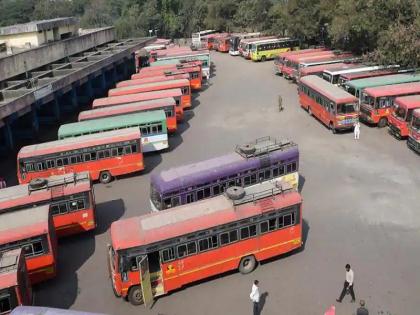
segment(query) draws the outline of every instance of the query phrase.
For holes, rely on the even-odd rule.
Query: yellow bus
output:
[[[251,44],[251,48],[250,59],[254,61],[263,61],[276,58],[279,54],[285,52],[293,50],[299,50],[299,41],[295,39],[285,38],[280,38],[278,39],[270,39],[268,40],[255,42]]]

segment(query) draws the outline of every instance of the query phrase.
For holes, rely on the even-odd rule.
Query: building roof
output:
[[[306,76],[300,79],[300,83],[310,87],[319,93],[325,96],[336,103],[352,102],[356,102],[357,98],[340,88],[330,83],[319,77],[314,75],[309,75],[311,76]]]
[[[46,20],[32,21],[27,23],[8,26],[2,27],[0,29],[0,35],[8,35],[24,33],[35,32],[52,29],[52,28],[59,27],[67,25],[74,25],[78,23],[77,19],[73,17],[60,17],[62,18],[57,18]]]
[[[160,99],[146,101],[131,103],[130,104],[118,105],[106,107],[90,110],[80,112],[78,117],[78,121],[80,121],[104,117],[120,115],[137,112],[144,111],[148,111],[168,106],[176,106],[175,98],[164,98]]]
[[[420,109],[420,95],[413,95],[409,96],[398,97],[394,100],[394,104],[397,103],[401,106],[403,106],[409,109],[418,108]]]
[[[144,92],[160,90],[166,89],[177,88],[188,86],[190,86],[190,83],[188,79],[177,79],[175,80],[165,81],[146,83],[137,85],[127,86],[111,89],[107,92],[109,96],[116,96],[121,95],[134,94]]]
[[[164,110],[151,111],[134,113],[112,117],[100,118],[61,125],[58,131],[58,138],[62,139],[70,137],[77,137],[81,135],[100,133],[101,135],[103,131],[109,131],[124,128],[126,128],[164,121],[166,122],[166,116]]]
[[[69,138],[65,139],[26,146],[21,148],[18,154],[18,159],[27,158],[32,158],[36,159],[37,156],[45,155],[72,150],[78,148],[91,147],[115,142],[126,141],[136,139],[140,139],[141,134],[138,127],[103,132],[95,134]]]
[[[389,96],[398,95],[405,95],[417,93],[420,94],[420,82],[414,82],[410,83],[406,83],[396,84],[385,85],[373,87],[369,87],[364,89],[364,93],[365,93],[373,97]]]
[[[164,98],[171,97],[178,97],[182,96],[181,89],[177,88],[178,89],[170,89],[158,91],[154,91],[134,94],[125,95],[109,97],[95,99],[92,104],[92,108],[96,108],[101,107],[117,105],[149,100]]]
[[[393,75],[388,75],[376,77],[372,77],[363,79],[353,80],[346,83],[346,85],[352,87],[356,89],[361,89],[365,88],[385,85],[398,84],[412,82],[420,81],[420,74],[391,74]]]
[[[301,203],[302,199],[299,193],[294,191],[288,192],[282,192],[278,187],[277,182],[266,182],[245,188],[246,193],[242,201],[235,201],[235,203],[225,195],[220,195],[212,198],[206,199],[190,204],[180,206],[160,212],[156,212],[137,217],[119,220],[112,223],[111,228],[111,237],[113,248],[117,250],[126,249],[144,245],[151,244],[161,241],[204,230],[220,225],[259,215],[263,213]],[[263,202],[271,202],[273,207],[263,206]]]

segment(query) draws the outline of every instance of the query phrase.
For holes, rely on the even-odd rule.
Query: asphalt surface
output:
[[[180,133],[170,138],[171,150],[160,155],[152,154],[145,157],[147,171],[139,175],[121,178],[107,185],[95,184],[99,226],[96,232],[59,241],[59,277],[35,288],[36,304],[105,313],[111,315],[146,314],[178,315],[191,314],[252,314],[252,307],[249,297],[252,281],[259,278],[262,294],[262,315],[281,314],[321,314],[332,305],[336,305],[338,314],[355,314],[357,305],[351,303],[348,295],[341,305],[335,302],[342,288],[345,274],[344,265],[350,262],[355,273],[355,287],[356,299],[364,298],[371,314],[418,314],[418,299],[420,288],[420,157],[407,148],[405,142],[395,140],[386,130],[362,126],[360,141],[354,141],[352,133],[332,134],[329,130],[299,107],[296,86],[273,74],[273,62],[253,63],[240,58],[218,53],[212,53],[215,69],[209,86],[196,97],[193,110],[186,114],[186,122],[180,126]],[[263,263],[252,274],[244,275],[234,272],[189,286],[158,299],[151,310],[133,306],[124,300],[114,297],[107,272],[106,245],[109,241],[109,227],[112,221],[149,212],[148,200],[150,172],[230,152],[235,145],[266,135],[292,139],[299,144],[301,155],[300,159],[301,187],[304,199],[305,247],[302,251]],[[283,97],[284,111],[279,113],[277,105],[278,94]]]

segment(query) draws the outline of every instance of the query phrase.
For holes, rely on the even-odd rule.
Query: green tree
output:
[[[0,26],[6,26],[21,23],[25,23],[31,21],[31,15],[34,9],[35,4],[35,0],[0,0]]]
[[[291,36],[295,37],[299,39],[303,42],[315,43],[320,40],[320,0],[289,0],[287,4],[288,24],[288,30]]]
[[[278,2],[271,7],[269,12],[270,28],[270,32],[274,34],[278,34],[282,36],[287,36],[288,32],[288,20],[289,18],[287,12],[287,6],[285,2]]]
[[[269,11],[272,6],[272,2],[268,0],[246,0],[239,3],[237,10],[234,17],[235,26],[243,30],[257,31],[264,30],[270,27],[269,22]]]

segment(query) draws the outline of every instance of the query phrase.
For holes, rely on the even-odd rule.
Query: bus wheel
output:
[[[334,135],[335,133],[336,135],[336,131],[337,132],[332,123],[331,124],[330,122],[329,127]]]
[[[308,106],[308,113],[311,117],[313,115],[312,112],[311,108]]]
[[[99,178],[100,182],[104,184],[105,184],[109,183],[112,179],[112,177],[109,171],[104,171],[100,173]]]
[[[262,56],[261,59],[262,62],[265,62],[266,61],[266,57],[264,56]]]
[[[129,290],[128,294],[128,298],[129,302],[133,305],[139,305],[143,304],[143,297],[141,289],[142,288],[138,285],[134,286],[132,286]]]
[[[378,127],[381,128],[385,127],[387,124],[387,119],[384,117],[380,119],[378,123]]]
[[[256,260],[254,256],[252,255],[250,255],[242,258],[239,264],[239,272],[243,274],[247,274],[251,272],[255,269],[256,265]]]

